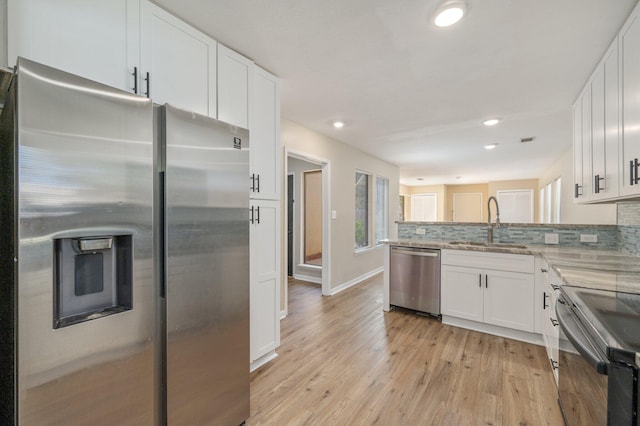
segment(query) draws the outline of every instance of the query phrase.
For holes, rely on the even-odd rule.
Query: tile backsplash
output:
[[[558,234],[559,244],[565,246],[588,247],[607,249],[618,249],[618,234],[616,225],[554,225],[532,224],[503,224],[499,227],[494,227],[493,236],[494,242],[509,243],[518,243],[534,245],[545,245],[545,234],[550,233]],[[486,241],[488,224],[472,223],[413,222],[400,222],[398,226],[398,239],[464,241]],[[588,243],[580,242],[581,234],[597,235],[597,243]],[[423,229],[425,234],[417,234],[417,229]]]
[[[618,249],[623,252],[637,256],[640,255],[640,202],[634,201],[636,202],[621,202],[617,203],[618,245]]]
[[[499,227],[494,227],[493,233],[495,242],[540,245],[545,244],[545,234],[550,233],[558,234],[560,246],[587,247],[618,250],[636,256],[640,256],[640,201],[625,201],[617,203],[617,225],[516,224],[503,224]],[[488,225],[483,223],[420,222],[398,222],[398,239],[462,241],[486,241]],[[580,235],[597,235],[597,243],[580,242]]]

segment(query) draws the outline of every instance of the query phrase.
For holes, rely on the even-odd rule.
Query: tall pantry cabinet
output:
[[[251,360],[256,367],[274,357],[274,350],[280,345],[280,320],[281,244],[281,225],[280,188],[279,179],[281,175],[280,124],[280,80],[256,65],[253,74],[253,94],[249,124],[251,141],[250,169],[252,222],[250,235],[252,267],[251,272],[251,329],[256,331],[251,338]]]
[[[250,281],[251,360],[253,368],[275,357],[275,350],[280,344],[280,179],[281,174],[280,121],[280,80],[247,58],[218,43],[214,39],[146,0],[6,0],[8,29],[7,38],[7,66],[13,66],[18,55],[124,90],[152,98],[155,103],[166,103],[250,129],[250,174],[247,178],[247,188],[250,199],[250,250],[251,260]]]

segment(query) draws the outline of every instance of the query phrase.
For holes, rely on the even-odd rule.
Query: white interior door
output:
[[[500,221],[506,223],[533,223],[534,215],[533,190],[504,190],[496,192],[500,211]]]
[[[430,222],[437,221],[437,193],[430,193],[428,194],[417,194],[411,195],[411,215],[409,219],[412,221],[421,221]]]

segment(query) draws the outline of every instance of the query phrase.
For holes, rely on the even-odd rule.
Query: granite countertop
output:
[[[589,248],[533,245],[525,246],[518,244],[501,243],[482,245],[477,245],[484,243],[453,244],[449,241],[430,240],[388,240],[384,243],[393,246],[420,247],[430,248],[451,249],[518,254],[540,255],[546,260],[550,267],[556,271],[566,285],[606,290],[610,290],[634,293],[640,293],[640,258],[614,250],[606,250]]]

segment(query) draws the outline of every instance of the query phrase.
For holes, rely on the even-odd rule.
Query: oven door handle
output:
[[[575,348],[586,361],[600,374],[607,375],[609,362],[592,343],[581,326],[578,321],[565,302],[556,302],[556,310],[557,320],[562,330]]]

